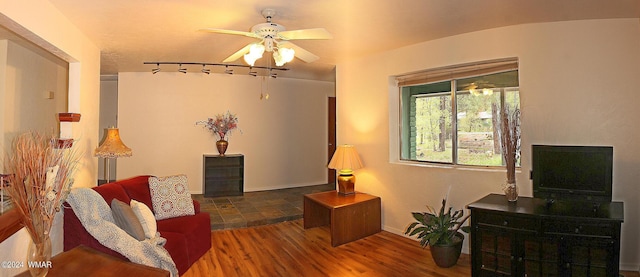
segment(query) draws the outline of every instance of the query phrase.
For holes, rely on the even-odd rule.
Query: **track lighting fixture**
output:
[[[229,69],[228,66],[229,65],[225,66],[225,70],[224,73],[229,74],[233,74],[233,69]]]
[[[256,77],[258,73],[255,71],[254,72],[252,67],[250,67],[248,74],[252,76]]]
[[[182,64],[179,64],[179,67],[178,72],[180,72],[184,74],[188,73],[187,72],[187,69],[182,67]]]
[[[210,74],[211,70],[212,69],[208,69],[204,67],[207,66],[203,64],[203,68],[202,68],[201,72],[206,74]]]
[[[202,67],[201,72],[205,74],[210,74],[212,71],[212,69],[207,67],[217,67],[215,66],[225,67],[224,74],[234,74],[234,69],[231,68],[234,67],[249,68],[248,74],[255,77],[259,75],[259,72],[255,69],[262,70],[267,70],[269,74],[262,74],[273,78],[277,78],[277,74],[272,71],[288,71],[288,68],[280,68],[282,67],[273,68],[270,66],[251,66],[240,64],[233,64],[211,63],[189,62],[161,62],[156,61],[152,62],[144,62],[144,64],[153,64],[157,66],[151,69],[151,73],[155,74],[161,71],[160,66],[161,64],[166,65],[178,65],[178,72],[186,74],[188,69],[182,65],[201,65]]]
[[[152,74],[155,74],[161,71],[160,66],[159,68],[159,64],[155,64],[158,66],[155,68],[154,68],[151,70]]]

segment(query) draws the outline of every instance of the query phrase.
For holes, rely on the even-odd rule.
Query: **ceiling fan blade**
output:
[[[227,34],[236,35],[241,35],[249,37],[261,39],[261,37],[256,34],[252,32],[239,31],[231,30],[219,29],[211,28],[207,28],[205,29],[200,29],[200,31],[210,32],[215,33]]]
[[[244,47],[227,58],[222,62],[232,62],[238,59],[243,56],[250,51],[250,48],[253,43],[251,43]]]
[[[282,40],[291,40],[314,39],[331,39],[334,37],[330,33],[323,28],[316,28],[312,29],[306,29],[286,31],[279,32],[278,35]]]
[[[308,51],[290,42],[280,42],[279,46],[293,49],[295,52],[295,57],[298,58],[303,61],[308,63],[313,62],[319,59],[319,57]]]

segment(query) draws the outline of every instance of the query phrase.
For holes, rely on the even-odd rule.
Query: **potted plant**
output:
[[[27,248],[27,259],[29,263],[35,262],[39,263],[50,260],[52,254],[50,233],[55,217],[61,210],[62,206],[74,182],[73,176],[79,165],[80,155],[79,150],[73,147],[72,141],[64,141],[60,143],[56,138],[47,136],[36,132],[26,132],[15,137],[11,148],[6,157],[4,168],[9,174],[7,183],[2,184],[10,196],[13,203],[14,208],[22,219],[22,224],[30,235],[31,239]],[[42,276],[46,275],[50,267],[45,266],[41,267],[28,267],[31,276]]]
[[[409,234],[409,236],[417,236],[423,248],[429,245],[432,256],[436,264],[441,267],[447,268],[456,264],[461,252],[464,236],[461,232],[469,233],[471,227],[467,226],[462,226],[469,216],[464,216],[464,212],[462,209],[454,211],[452,207],[446,208],[446,198],[443,198],[442,205],[437,215],[433,207],[427,206],[428,212],[413,212],[412,214],[416,222],[411,223],[406,229],[405,234]]]

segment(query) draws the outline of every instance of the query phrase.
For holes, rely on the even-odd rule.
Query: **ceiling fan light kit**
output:
[[[256,60],[257,60],[262,57],[265,50],[265,47],[261,44],[255,43],[250,45],[250,52],[244,55],[244,60],[248,65],[253,66],[254,66]]]
[[[296,57],[301,60],[308,63],[318,60],[319,57],[304,49],[290,42],[290,40],[309,40],[332,39],[332,35],[323,28],[306,29],[287,31],[285,27],[271,21],[272,18],[276,13],[274,9],[263,9],[262,14],[267,23],[260,23],[253,26],[249,32],[219,29],[202,29],[209,32],[245,36],[261,40],[258,42],[250,43],[224,60],[223,63],[176,62],[144,62],[144,64],[155,64],[156,68],[152,68],[151,72],[155,74],[161,71],[160,65],[171,64],[175,64],[179,65],[178,72],[186,74],[188,70],[182,65],[202,65],[201,73],[209,74],[213,71],[205,66],[225,66],[224,74],[233,74],[234,70],[228,67],[244,67],[249,68],[248,74],[254,76],[259,74],[252,69],[264,69],[268,70],[268,75],[272,78],[276,78],[277,74],[272,72],[272,70],[288,70],[290,69],[281,67],[290,62]],[[265,51],[271,53],[276,66],[272,69],[270,60],[267,66],[255,66],[256,61],[262,57]],[[233,64],[227,64],[239,59],[242,56],[247,65]]]
[[[294,50],[289,48],[282,47],[277,51],[273,52],[273,57],[275,61],[276,66],[282,66],[286,63],[291,62],[295,56],[295,52]]]
[[[296,57],[308,63],[318,60],[319,57],[304,49],[290,42],[292,40],[310,40],[331,39],[332,35],[323,28],[306,29],[287,31],[285,27],[271,21],[272,17],[277,13],[272,9],[263,9],[262,14],[267,23],[260,23],[253,26],[249,32],[220,29],[202,29],[205,31],[216,33],[236,35],[241,35],[261,40],[260,41],[249,44],[227,58],[222,62],[234,62],[242,56],[248,65],[253,66],[257,60],[261,58],[264,52],[270,52],[275,62],[276,66],[282,66],[287,63],[292,61]]]
[[[316,61],[319,57],[304,49],[290,42],[290,40],[310,40],[331,39],[332,35],[323,28],[306,29],[287,31],[285,27],[271,21],[276,12],[272,9],[266,9],[261,12],[267,23],[260,23],[253,26],[250,32],[237,31],[220,29],[202,29],[209,32],[245,36],[261,40],[249,44],[225,59],[222,63],[173,62],[144,62],[144,64],[155,64],[156,68],[152,68],[151,72],[155,74],[161,71],[160,65],[171,64],[175,64],[179,65],[178,72],[186,74],[188,70],[182,65],[202,65],[201,73],[210,74],[212,69],[205,67],[225,66],[224,74],[233,74],[234,71],[228,67],[242,67],[249,68],[248,75],[256,77],[260,74],[253,69],[266,69],[268,72],[262,76],[262,82],[267,85],[266,96],[261,89],[260,99],[269,99],[268,79],[273,78],[277,78],[277,74],[272,70],[289,70],[281,67],[290,62],[296,57],[301,60],[308,63]],[[276,67],[271,67],[271,60],[268,61],[268,66],[255,66],[256,61],[262,57],[265,51],[271,53]],[[231,64],[225,64],[237,60],[242,56],[247,65]]]

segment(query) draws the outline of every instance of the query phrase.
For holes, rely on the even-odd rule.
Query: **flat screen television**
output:
[[[613,156],[613,146],[574,146],[552,145],[532,145],[532,166],[533,194],[535,198],[541,198],[551,202],[558,200],[569,200],[586,201],[594,203],[611,202],[612,198],[612,178]]]

